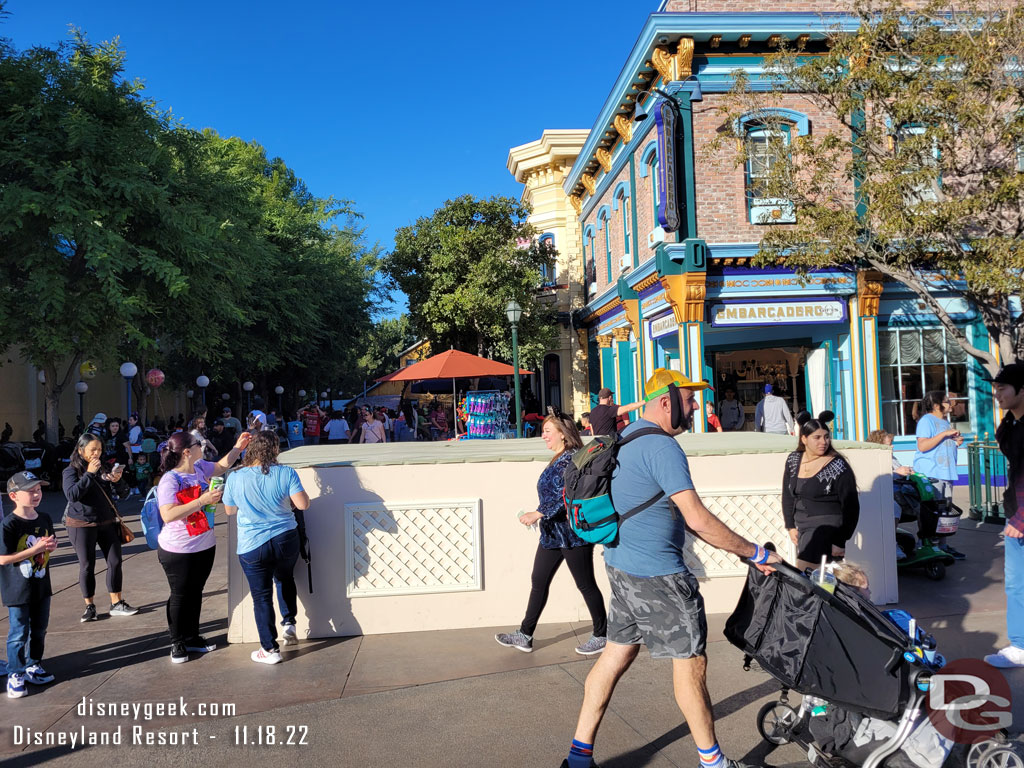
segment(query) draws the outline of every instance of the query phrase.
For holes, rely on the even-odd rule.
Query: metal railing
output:
[[[991,523],[1002,524],[1006,522],[1003,507],[1003,497],[1007,481],[1008,468],[1006,459],[994,440],[990,440],[989,434],[985,432],[983,440],[977,440],[967,445],[968,469],[970,500],[969,516],[973,519]]]

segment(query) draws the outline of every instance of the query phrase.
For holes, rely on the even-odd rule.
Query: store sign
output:
[[[755,326],[797,324],[816,324],[840,322],[847,320],[845,303],[836,300],[822,299],[817,300],[790,302],[733,302],[725,304],[713,304],[711,308],[711,326],[718,327]]]
[[[675,232],[680,226],[676,172],[677,156],[677,116],[675,105],[670,103],[666,98],[656,104],[654,111],[657,138],[659,198],[657,208],[658,223],[667,232]]]
[[[674,315],[670,314],[650,322],[650,338],[657,338],[671,334],[675,334],[678,329],[678,325],[675,320]]]

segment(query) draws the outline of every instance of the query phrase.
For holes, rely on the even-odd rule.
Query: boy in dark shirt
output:
[[[27,695],[26,682],[38,685],[52,682],[55,678],[40,665],[43,654],[52,593],[48,564],[50,553],[58,547],[53,525],[49,516],[36,510],[42,498],[42,486],[46,484],[30,472],[25,471],[13,475],[8,482],[8,494],[15,505],[13,513],[5,517],[0,525],[0,596],[9,613],[7,694],[9,698],[19,698]]]

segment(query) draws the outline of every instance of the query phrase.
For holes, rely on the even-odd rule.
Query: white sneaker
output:
[[[994,654],[991,654],[984,657],[984,661],[993,667],[1002,668],[1019,668],[1024,667],[1024,649],[1011,645]]]
[[[296,626],[294,624],[284,625],[282,636],[282,645],[293,645],[298,643]]]
[[[276,664],[281,662],[282,658],[279,651],[267,651],[261,648],[252,652],[251,657],[254,662],[266,664]]]

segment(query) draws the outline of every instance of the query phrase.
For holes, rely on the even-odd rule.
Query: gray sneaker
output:
[[[591,636],[586,642],[575,649],[576,653],[585,656],[591,656],[596,655],[602,652],[606,645],[606,637],[601,637]]]
[[[509,633],[499,633],[495,635],[495,639],[501,646],[512,647],[523,652],[529,653],[533,651],[532,638],[526,635],[519,630]]]

